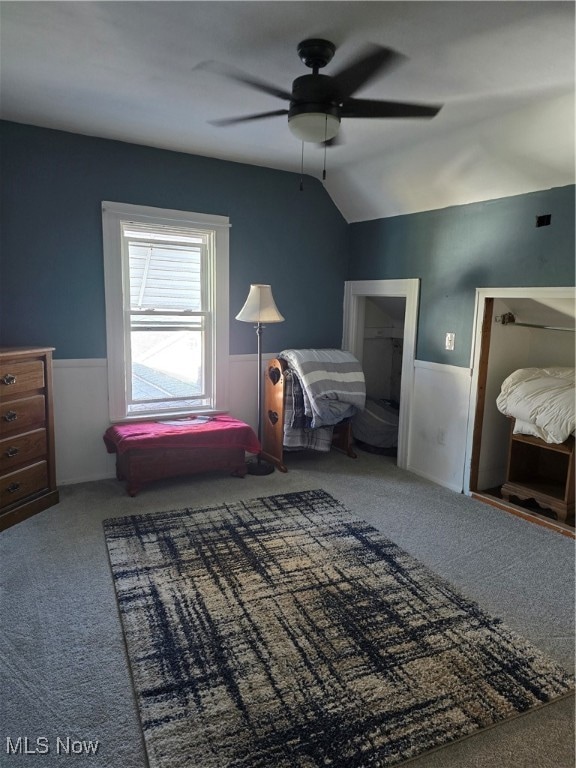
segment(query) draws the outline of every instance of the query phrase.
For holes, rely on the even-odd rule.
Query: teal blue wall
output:
[[[303,192],[299,190],[300,175],[269,169],[5,122],[0,123],[0,212],[2,224],[0,236],[0,345],[34,344],[55,346],[57,358],[102,358],[106,356],[105,308],[102,248],[101,202],[105,200],[229,216],[232,226],[230,236],[230,351],[235,354],[255,352],[256,338],[252,326],[233,320],[245,300],[251,282],[271,283],[277,304],[287,321],[265,329],[264,350],[275,351],[288,347],[339,347],[341,342],[343,290],[348,259],[348,226],[318,180],[306,176]]]
[[[575,286],[575,186],[570,186],[490,201],[359,223],[350,225],[350,255],[348,280],[359,280],[421,278],[417,352],[417,359],[466,367],[470,364],[475,291],[477,287]],[[446,331],[456,332],[456,343],[454,352],[443,350]],[[535,217],[544,214],[552,214],[551,226],[535,228]]]
[[[232,319],[243,304],[250,282],[270,283],[286,322],[266,328],[265,350],[277,351],[285,347],[338,347],[341,341],[344,280],[421,278],[421,292],[417,355],[418,359],[461,366],[469,366],[476,286],[574,286],[574,186],[468,205],[347,225],[318,180],[307,177],[303,193],[299,189],[299,175],[285,172],[0,121],[0,345],[42,344],[55,346],[58,358],[104,358],[106,351],[101,219],[101,200],[105,200],[225,215],[231,219],[230,290],[230,347],[233,354],[254,352],[256,338],[252,327]],[[456,350],[450,353],[443,350],[445,332],[456,332]],[[535,215],[552,213],[552,226],[535,229]]]

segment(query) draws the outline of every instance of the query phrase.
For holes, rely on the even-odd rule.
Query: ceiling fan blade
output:
[[[391,49],[375,45],[370,45],[352,62],[332,76],[342,97],[346,98],[350,96],[362,86],[366,84],[384,69],[388,69],[402,62],[407,57]]]
[[[246,73],[234,67],[214,61],[206,61],[198,64],[193,68],[212,72],[244,84],[250,87],[273,96],[286,100],[291,100],[291,93],[274,85]]]
[[[360,99],[349,98],[345,101],[341,109],[341,117],[364,118],[432,118],[439,112],[443,105],[429,105],[397,102]]]
[[[340,128],[338,134],[331,139],[330,139],[325,142],[321,142],[319,146],[325,146],[328,148],[345,145],[345,141],[342,128]]]
[[[208,122],[215,126],[226,126],[275,116],[285,115],[289,113],[287,109],[282,109],[273,111],[251,114],[243,116],[219,119],[210,121]]]

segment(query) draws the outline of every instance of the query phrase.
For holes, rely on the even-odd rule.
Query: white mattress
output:
[[[548,368],[525,368],[517,370],[505,379],[496,402],[498,409],[505,415],[516,419],[514,434],[526,434],[538,437],[548,443],[562,443],[576,430],[575,383],[575,369],[564,367],[550,367]]]

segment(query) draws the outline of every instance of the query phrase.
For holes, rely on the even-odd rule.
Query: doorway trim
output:
[[[365,313],[365,298],[370,297],[389,297],[406,298],[405,312],[399,419],[397,465],[405,470],[408,465],[411,407],[414,382],[414,367],[416,347],[420,279],[409,279],[377,280],[345,281],[342,348],[354,354],[361,363],[363,355],[363,337]]]
[[[489,334],[485,321],[486,310],[493,299],[520,298],[539,300],[552,299],[575,299],[574,287],[523,287],[477,288],[474,315],[474,329],[471,352],[471,363],[472,375],[467,430],[467,438],[464,479],[464,491],[468,496],[475,492],[471,485],[476,476],[477,467],[472,464],[479,461],[479,436],[482,430],[486,368],[489,350],[483,349],[483,339],[489,344]]]

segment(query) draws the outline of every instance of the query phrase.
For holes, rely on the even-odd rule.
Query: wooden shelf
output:
[[[511,496],[523,501],[533,500],[541,507],[550,509],[555,512],[559,520],[563,522],[570,516],[574,516],[574,456],[575,442],[573,436],[561,444],[547,443],[535,437],[513,434],[514,423],[512,421],[506,482],[501,489],[502,498],[509,502]]]
[[[542,440],[534,436],[519,434],[515,434],[511,438],[515,443],[532,445],[540,448],[544,448],[549,451],[567,454],[569,455],[573,453],[574,449],[574,437],[570,436],[565,442],[557,444],[555,443],[546,443]]]

